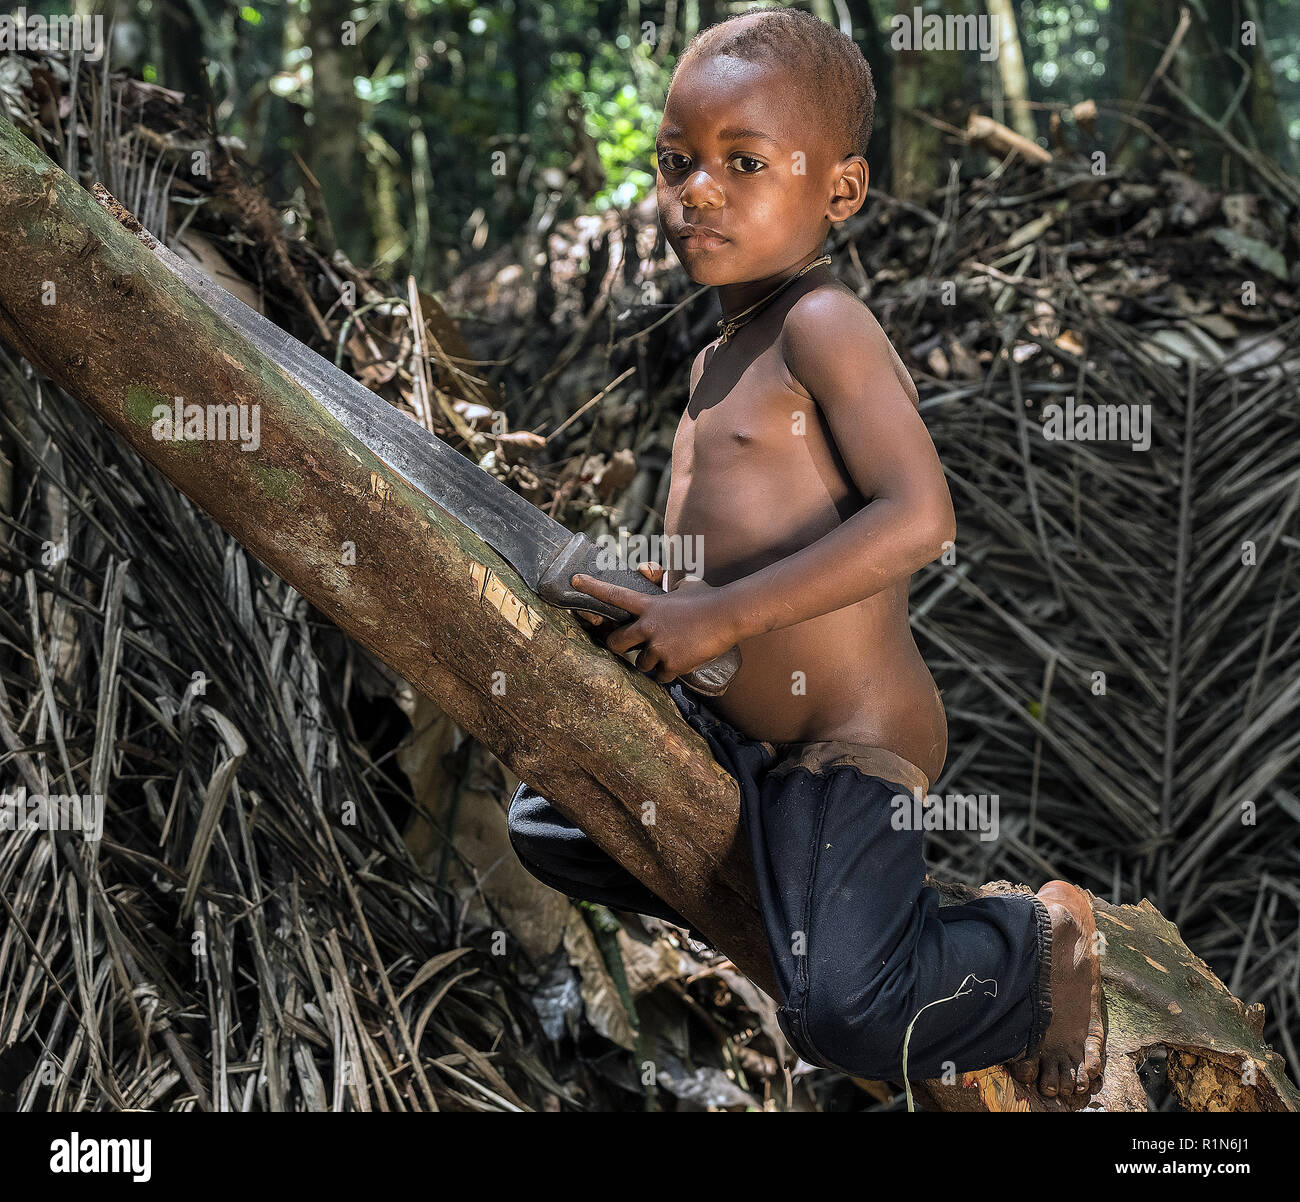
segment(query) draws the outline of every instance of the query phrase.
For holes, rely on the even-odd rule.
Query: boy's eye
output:
[[[744,155],[738,155],[733,157],[732,162],[736,164],[742,164],[737,169],[743,174],[754,174],[761,170],[765,165],[762,161],[752,156]]]
[[[658,159],[660,167],[666,172],[672,173],[683,170],[689,161],[686,156],[676,152],[665,151],[660,154]],[[681,160],[681,162],[675,162],[671,160]]]

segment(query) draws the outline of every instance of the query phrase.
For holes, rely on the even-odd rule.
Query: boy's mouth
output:
[[[708,227],[693,225],[686,225],[679,228],[678,235],[682,241],[683,249],[708,250],[714,250],[718,249],[727,243],[728,239],[715,230]]]

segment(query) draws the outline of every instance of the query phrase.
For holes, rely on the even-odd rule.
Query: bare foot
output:
[[[1047,908],[1052,924],[1051,994],[1053,1015],[1037,1059],[1012,1062],[1006,1068],[1018,1082],[1034,1085],[1044,1098],[1057,1099],[1071,1109],[1082,1109],[1101,1085],[1104,1065],[1104,1036],[1100,960],[1096,946],[1096,929],[1091,904],[1082,890],[1061,880],[1046,884],[1037,895]]]

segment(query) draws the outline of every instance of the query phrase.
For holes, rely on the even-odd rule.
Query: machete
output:
[[[585,610],[623,624],[632,617],[627,611],[571,587],[571,576],[581,573],[649,595],[663,591],[635,569],[602,567],[601,550],[586,535],[572,532],[336,366],[221,287],[152,237],[107,190],[96,184],[95,194],[188,289],[314,398],[377,457],[499,553],[543,600],[559,607]],[[739,647],[735,648],[681,676],[680,681],[702,695],[715,696],[724,693],[741,664]]]

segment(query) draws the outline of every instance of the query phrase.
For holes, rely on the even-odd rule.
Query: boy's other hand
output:
[[[738,641],[729,609],[723,602],[723,591],[696,577],[683,577],[671,592],[649,596],[581,574],[572,577],[572,587],[628,611],[633,620],[612,630],[604,641],[610,650],[621,653],[640,647],[636,666],[661,683],[668,683],[731,649]],[[638,567],[642,574],[655,583],[662,583],[663,567],[649,562]],[[602,620],[591,623],[613,625]]]

